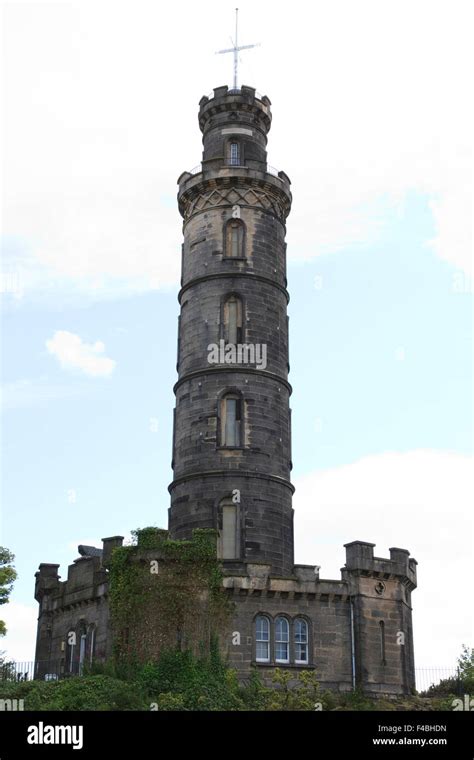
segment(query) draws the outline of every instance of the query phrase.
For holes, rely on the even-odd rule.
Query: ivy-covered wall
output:
[[[135,544],[117,548],[113,551],[109,571],[109,602],[114,644],[114,656],[117,661],[142,662],[156,660],[163,651],[173,649],[189,650],[197,654],[208,652],[213,638],[222,636],[231,615],[232,607],[222,587],[222,575],[216,553],[217,533],[213,530],[194,530],[191,541],[174,541],[169,539],[167,531],[155,528],[146,528],[134,531]]]

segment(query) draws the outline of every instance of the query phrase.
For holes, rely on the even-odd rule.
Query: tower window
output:
[[[295,663],[300,664],[308,663],[308,623],[303,619],[297,618],[294,623],[294,639]]]
[[[241,446],[241,428],[242,406],[242,400],[238,394],[229,393],[222,398],[221,405],[221,428],[220,445],[224,447],[237,447]]]
[[[239,557],[239,536],[238,513],[238,506],[234,504],[231,497],[222,500],[219,505],[218,526],[219,530],[218,555],[220,559],[235,559]]]
[[[278,617],[275,622],[275,661],[281,663],[289,663],[289,627],[288,620],[283,617]]]
[[[244,226],[242,221],[238,219],[231,219],[227,224],[226,229],[225,252],[225,256],[231,258],[244,258]]]
[[[240,165],[240,147],[239,143],[235,142],[231,142],[229,149],[229,161],[230,165]]]
[[[227,344],[237,344],[242,342],[242,301],[237,297],[232,295],[224,302],[224,311],[223,315],[224,327],[224,339]]]
[[[270,624],[268,618],[260,614],[256,619],[256,662],[269,662],[270,658]]]

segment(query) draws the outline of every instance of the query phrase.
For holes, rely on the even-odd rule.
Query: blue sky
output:
[[[422,63],[406,22],[425,33],[423,12],[387,2],[395,26],[405,37],[405,59],[393,62],[392,39],[371,2],[362,2],[345,58],[330,46],[339,29],[338,10],[316,4],[314,11],[330,36],[312,56],[290,37],[292,82],[265,28],[266,2],[256,14],[254,34],[266,41],[267,58],[256,56],[241,75],[272,97],[274,120],[269,142],[270,162],[284,169],[293,180],[293,211],[288,220],[290,348],[297,561],[323,565],[324,577],[336,577],[344,561],[342,543],[355,539],[376,540],[378,556],[388,556],[388,546],[405,545],[420,562],[420,587],[414,596],[418,665],[451,665],[473,631],[468,618],[431,636],[431,622],[443,595],[447,616],[457,617],[460,601],[447,579],[439,581],[439,542],[452,573],[470,573],[469,524],[472,500],[472,296],[466,192],[465,140],[457,95],[462,61],[454,49],[449,57],[454,86],[438,68],[438,49],[454,20],[434,12]],[[154,48],[149,28],[158,21],[153,3],[141,2],[142,17],[120,3],[107,61],[100,56],[110,5],[99,1],[93,25],[87,9],[70,2],[58,9],[38,3],[28,9],[43,33],[62,32],[41,46],[20,6],[6,14],[8,34],[6,201],[2,261],[2,530],[0,542],[14,551],[19,574],[11,604],[1,609],[11,633],[2,644],[15,658],[33,659],[35,604],[33,600],[34,574],[40,562],[60,562],[63,578],[79,544],[152,524],[167,526],[176,353],[181,222],[175,203],[176,177],[201,157],[196,108],[201,94],[229,79],[230,66],[197,48],[192,22],[183,42],[204,65],[192,73],[174,57],[180,18],[172,13],[163,47]],[[94,374],[62,365],[47,346],[59,330],[77,337],[83,355],[110,359],[107,372]],[[201,40],[210,51],[224,46],[221,30],[232,8],[205,2],[216,23]],[[303,34],[298,4],[288,20],[283,3],[272,4],[276,37],[289,24]],[[318,99],[307,96],[323,63],[329,76],[319,82]],[[304,121],[307,140],[295,139],[293,112]],[[19,38],[32,45],[31,63],[16,50]],[[176,110],[167,120],[154,91]],[[175,61],[173,78],[163,76],[167,54]],[[131,34],[131,52],[126,69],[121,50]],[[367,19],[380,34],[380,39],[367,32]],[[105,80],[112,82],[108,98],[103,98]]]

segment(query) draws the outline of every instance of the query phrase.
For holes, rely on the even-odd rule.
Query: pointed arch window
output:
[[[232,497],[227,497],[222,499],[219,505],[218,520],[218,558],[225,560],[236,559],[240,556],[239,547],[240,538],[239,533],[238,504],[233,503]]]
[[[224,304],[224,311],[223,315],[224,327],[224,339],[226,344],[237,344],[242,342],[242,301],[236,295],[231,295],[226,300]]]
[[[221,400],[220,421],[220,445],[224,447],[240,447],[242,444],[242,401],[241,396],[237,393],[226,393]]]
[[[265,615],[258,615],[255,622],[256,628],[256,634],[255,638],[256,642],[256,662],[270,662],[270,621]]]
[[[239,219],[231,219],[226,226],[225,255],[228,258],[244,258],[244,223]]]
[[[285,617],[281,616],[275,620],[275,662],[280,663],[289,663],[289,625],[288,621]]]

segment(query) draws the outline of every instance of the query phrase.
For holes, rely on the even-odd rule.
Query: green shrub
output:
[[[31,681],[0,681],[0,699],[23,699],[25,710],[56,711],[136,711],[140,710],[177,711],[317,711],[342,710],[347,711],[398,710],[452,710],[451,696],[428,699],[408,696],[394,700],[370,699],[359,690],[343,693],[335,693],[321,690],[314,670],[289,671],[276,668],[273,673],[272,686],[263,685],[258,669],[253,670],[246,684],[239,685],[236,672],[228,667],[220,656],[215,640],[208,654],[195,655],[190,651],[165,651],[157,662],[126,667],[112,663],[93,667],[91,674],[69,677],[57,682]]]
[[[348,711],[371,711],[377,708],[374,701],[365,695],[360,688],[357,688],[353,691],[338,695],[338,704],[339,708]]]
[[[186,710],[185,703],[185,699],[183,695],[166,692],[159,694],[156,702],[151,705],[150,709],[157,711],[182,711]]]
[[[179,709],[194,710],[237,710],[245,708],[241,697],[236,674],[221,661],[216,645],[212,645],[210,654],[197,657],[189,651],[168,651],[163,653],[157,663],[149,663],[141,668],[137,680],[140,687],[150,699],[150,703],[156,703],[159,709],[174,709],[171,707],[160,707],[160,704],[171,705],[170,696],[180,696]]]
[[[148,708],[145,697],[136,684],[123,681],[103,675],[72,677],[59,681],[52,682],[32,681],[2,684],[0,690],[2,699],[23,699],[25,710],[50,711],[54,710],[63,711],[110,711],[143,710]]]

